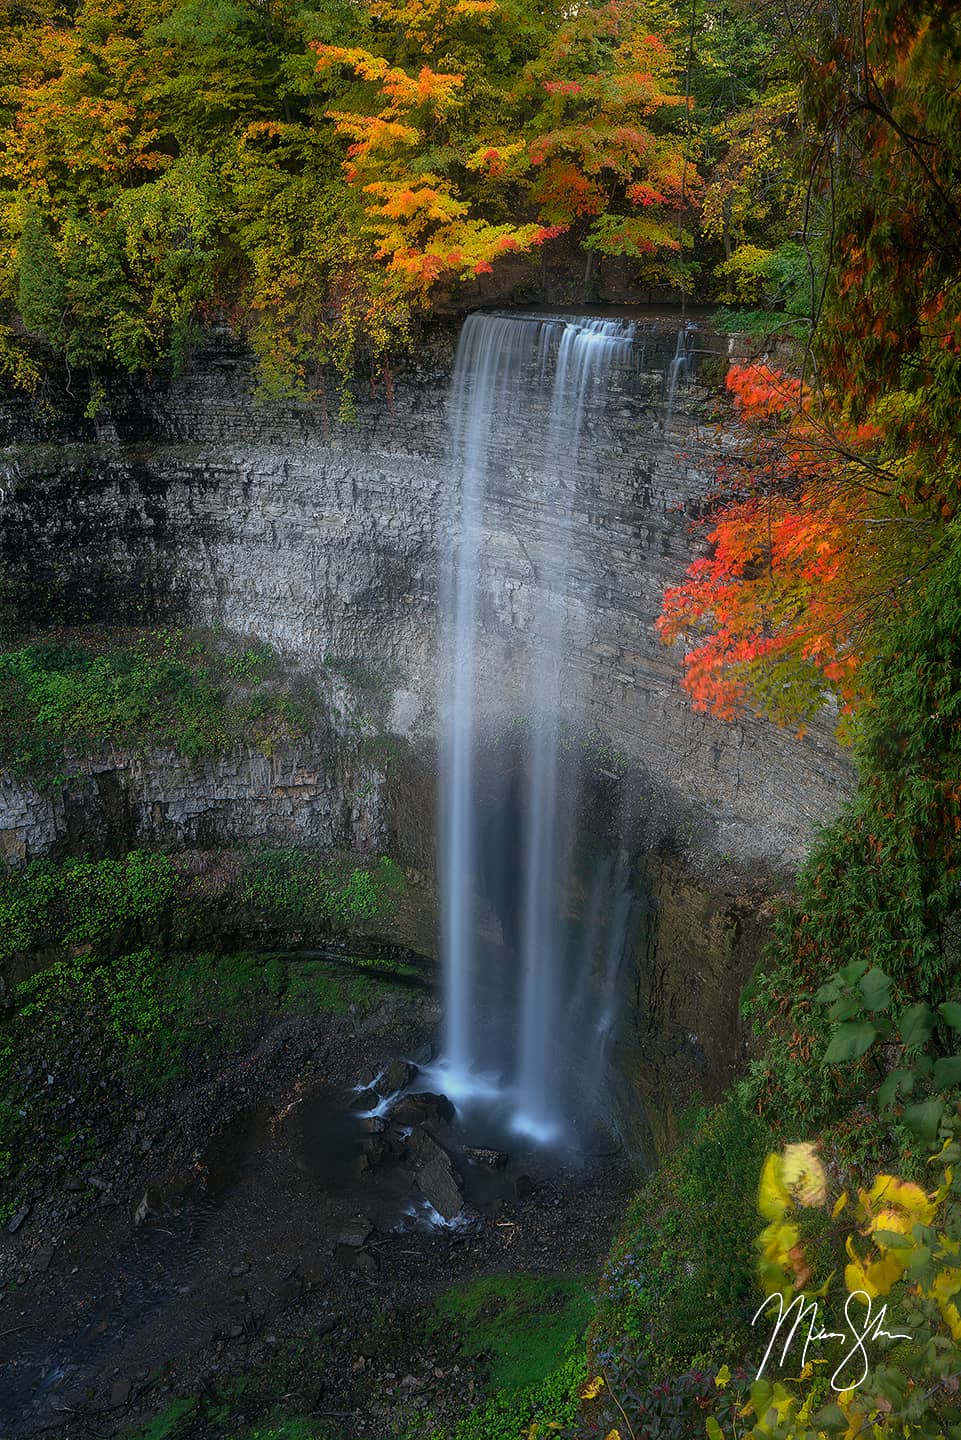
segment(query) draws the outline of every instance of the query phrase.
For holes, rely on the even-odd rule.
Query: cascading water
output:
[[[593,857],[587,869],[577,857],[576,770],[566,763],[565,725],[577,720],[564,707],[563,680],[571,587],[596,568],[597,556],[580,553],[584,542],[575,511],[584,507],[591,471],[581,443],[593,406],[606,400],[613,377],[628,375],[638,356],[634,321],[475,313],[463,326],[449,403],[454,474],[441,599],[447,670],[442,703],[441,812],[441,935],[446,983],[445,1088],[462,1098],[494,1090],[509,1099],[516,1127],[540,1142],[560,1138],[576,1106],[570,1077],[595,1070],[609,1045],[616,1013],[617,976],[634,912],[623,855]],[[528,622],[511,642],[511,686],[524,713],[518,782],[497,790],[481,772],[490,761],[477,716],[485,709],[487,677],[480,662],[488,586],[488,510],[510,483],[515,454],[530,455],[538,474],[538,492],[523,501],[535,519],[531,549],[518,539],[531,573]],[[670,405],[686,371],[687,337],[681,332],[672,362],[663,357]],[[484,934],[478,899],[484,891],[500,930],[497,945]],[[587,896],[585,924],[572,924],[568,902],[578,888]]]

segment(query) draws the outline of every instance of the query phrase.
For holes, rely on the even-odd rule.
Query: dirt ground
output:
[[[196,1435],[226,1437],[252,1420],[268,1391],[292,1413],[328,1418],[346,1438],[399,1436],[415,1410],[429,1408],[440,1420],[463,1414],[482,1400],[482,1377],[450,1341],[424,1339],[423,1320],[434,1297],[458,1281],[496,1272],[587,1273],[598,1270],[625,1206],[632,1176],[614,1149],[579,1160],[561,1156],[528,1161],[522,1182],[513,1163],[498,1180],[499,1189],[455,1228],[437,1228],[420,1215],[404,1216],[418,1198],[402,1165],[371,1168],[358,1155],[355,1124],[345,1140],[333,1122],[350,1108],[349,1088],[367,1080],[392,1059],[429,1044],[431,1017],[425,1010],[422,1026],[391,1033],[389,1013],[359,1033],[344,1020],[286,1020],[211,1080],[185,1090],[163,1111],[124,1117],[117,1144],[79,1194],[40,1195],[14,1232],[0,1236],[0,1440],[59,1435],[65,1440],[109,1437],[138,1426],[179,1396],[213,1396],[234,1376],[256,1376],[249,1413],[196,1422]],[[309,1133],[320,1112],[322,1135]]]

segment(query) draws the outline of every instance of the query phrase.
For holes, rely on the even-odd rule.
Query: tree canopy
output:
[[[9,380],[35,384],[48,353],[74,366],[138,370],[182,357],[198,327],[220,319],[244,334],[260,359],[260,384],[268,395],[303,394],[318,367],[333,362],[346,376],[362,353],[375,359],[405,341],[413,314],[428,312],[440,287],[464,284],[466,305],[482,276],[509,257],[538,257],[544,245],[583,252],[586,272],[600,256],[623,256],[634,284],[755,296],[772,287],[797,206],[788,176],[791,94],[770,23],[745,4],[704,0],[691,11],[665,0],[605,0],[571,7],[554,0],[407,0],[305,0],[42,0],[7,7],[0,70],[0,362]]]

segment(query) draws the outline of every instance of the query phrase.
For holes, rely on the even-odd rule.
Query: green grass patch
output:
[[[217,1435],[218,1440],[337,1440],[337,1431],[325,1422],[302,1415],[250,1425],[231,1421],[229,1401],[204,1402],[189,1398],[175,1401],[143,1427],[125,1432],[124,1440],[190,1440],[199,1435]]]
[[[739,309],[720,307],[712,314],[711,321],[713,327],[721,333],[746,334],[758,337],[785,337],[795,339],[804,339],[809,335],[810,325],[803,318],[780,311],[757,309]]]
[[[548,1437],[573,1422],[577,1414],[580,1396],[588,1371],[583,1339],[579,1333],[566,1340],[559,1363],[543,1378],[518,1390],[498,1389],[473,1412],[449,1426],[439,1425],[429,1411],[411,1421],[404,1433],[403,1440],[534,1440],[538,1436]],[[526,1336],[520,1331],[514,1341],[518,1348],[523,1347]]]
[[[117,859],[69,858],[61,862],[38,860],[17,871],[0,871],[0,966],[16,954],[91,946],[104,956],[174,937],[182,949],[196,942],[196,936],[212,937],[209,902],[181,876],[173,860],[160,852],[137,850]],[[361,866],[350,856],[320,857],[308,850],[268,850],[244,858],[241,877],[231,893],[221,897],[225,919],[245,906],[253,910],[256,922],[279,927],[313,927],[338,933],[364,923],[388,921],[405,887],[403,872],[388,856]],[[391,968],[390,963],[356,956],[358,968]],[[394,973],[414,973],[411,967],[395,962]]]
[[[190,1432],[190,1426],[197,1409],[197,1402],[194,1398],[177,1399],[153,1418],[146,1426],[126,1433],[125,1440],[185,1440]]]
[[[388,857],[381,857],[369,866],[359,867],[348,859],[321,860],[311,852],[288,847],[263,851],[252,858],[245,872],[241,892],[241,899],[267,915],[279,920],[339,929],[360,923],[386,919],[406,885],[399,865]]]
[[[62,781],[67,749],[99,750],[109,743],[139,750],[167,746],[192,761],[222,751],[243,740],[270,754],[279,739],[306,734],[318,702],[302,686],[294,693],[282,685],[278,657],[263,643],[242,650],[230,649],[224,640],[177,630],[157,630],[99,651],[93,643],[42,641],[0,654],[0,766],[49,784]]]
[[[175,893],[176,873],[170,859],[161,853],[134,850],[121,859],[90,860],[71,858],[59,863],[46,860],[32,862],[21,871],[0,872],[0,965],[16,952],[25,952],[46,946],[111,946],[124,936],[139,936],[158,925],[169,910]]]
[[[428,1326],[428,1334],[455,1334],[465,1352],[475,1359],[486,1358],[492,1386],[508,1391],[517,1391],[543,1380],[560,1362],[571,1334],[584,1332],[593,1312],[592,1279],[587,1276],[548,1276],[519,1274],[488,1276],[453,1287],[436,1301]]]
[[[437,1299],[426,1325],[428,1339],[439,1334],[458,1343],[463,1353],[485,1370],[491,1387],[488,1397],[476,1410],[447,1427],[439,1426],[428,1412],[410,1423],[404,1440],[521,1440],[533,1427],[556,1427],[572,1422],[577,1409],[579,1394],[587,1373],[584,1334],[593,1312],[592,1276],[491,1275],[455,1286]]]

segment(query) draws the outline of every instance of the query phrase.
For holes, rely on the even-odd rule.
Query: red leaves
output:
[[[870,454],[884,436],[879,420],[855,428],[814,413],[814,397],[800,381],[766,365],[734,365],[725,383],[750,431],[731,469],[739,484],[719,498],[707,540],[710,551],[691,562],[683,583],[666,591],[656,630],[667,644],[684,637],[691,646],[684,658],[684,683],[695,708],[729,720],[748,704],[778,721],[801,720],[818,709],[828,688],[835,691],[846,714],[862,696],[860,628],[865,612],[875,606],[890,555],[919,532],[909,529],[893,538],[883,495],[871,483]]]
[[[584,88],[581,84],[571,81],[545,81],[544,88],[550,95],[577,95],[582,94]]]
[[[552,225],[554,226],[539,227],[532,236],[532,244],[540,246],[549,240],[556,238],[567,231],[569,227],[565,225]]]
[[[801,381],[769,366],[752,364],[742,366],[734,364],[730,367],[725,382],[726,388],[734,395],[736,408],[747,418],[756,419],[782,416],[810,403],[810,391],[802,387]]]

